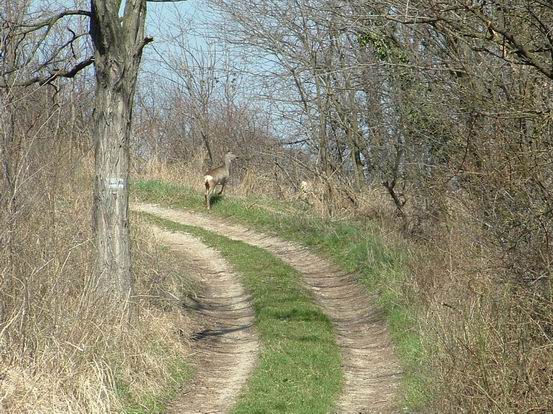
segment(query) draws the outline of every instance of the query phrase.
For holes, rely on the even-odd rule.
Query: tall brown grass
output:
[[[412,262],[412,282],[419,293],[423,311],[419,318],[432,368],[433,403],[428,411],[434,412],[548,413],[553,411],[553,331],[553,302],[538,289],[517,283],[505,276],[504,252],[491,242],[487,229],[478,222],[469,205],[452,198],[448,204],[448,214],[439,229],[426,233],[427,239],[416,243],[417,254]]]
[[[130,322],[125,314],[112,312],[96,299],[93,293],[93,242],[91,224],[92,185],[91,162],[88,153],[71,159],[66,151],[51,151],[44,145],[42,154],[34,158],[41,171],[30,175],[18,190],[16,213],[12,214],[4,210],[0,212],[3,245],[0,251],[0,411],[12,413],[95,413],[118,412],[127,404],[160,392],[167,387],[168,371],[183,361],[188,351],[186,330],[189,324],[180,308],[181,298],[187,294],[183,272],[141,227],[138,219],[132,220],[134,271],[136,281],[136,297],[132,299],[138,315]],[[164,262],[173,263],[173,271]]]

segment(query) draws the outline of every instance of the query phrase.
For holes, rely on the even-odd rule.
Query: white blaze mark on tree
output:
[[[112,177],[107,180],[108,182],[108,188],[111,189],[123,189],[127,187],[126,184],[126,180],[123,178],[116,178]]]

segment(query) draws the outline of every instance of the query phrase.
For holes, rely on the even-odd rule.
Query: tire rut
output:
[[[195,343],[192,361],[196,369],[196,375],[185,387],[171,404],[167,412],[173,414],[227,413],[235,402],[256,364],[259,346],[254,329],[254,314],[249,298],[240,283],[238,277],[219,253],[192,236],[184,233],[174,233],[152,226],[157,239],[174,251],[184,255],[200,276],[206,289],[197,298],[190,316],[194,320],[197,327],[192,339]]]
[[[317,301],[333,323],[337,342],[341,349],[344,386],[335,408],[335,413],[396,413],[401,411],[397,401],[398,389],[402,373],[400,366],[394,354],[388,331],[382,314],[375,304],[374,297],[370,297],[356,279],[355,275],[346,273],[328,261],[312,253],[303,246],[272,236],[254,231],[242,225],[230,224],[221,219],[185,210],[176,210],[149,204],[136,205],[136,210],[153,214],[160,217],[185,224],[194,225],[267,250],[302,273],[305,283],[312,291]]]

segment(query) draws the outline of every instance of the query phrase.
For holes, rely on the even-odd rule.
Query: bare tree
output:
[[[128,0],[122,5],[120,0],[92,0],[90,10],[63,10],[26,23],[9,15],[1,16],[2,24],[10,29],[5,36],[4,44],[10,45],[9,54],[17,53],[13,50],[22,44],[18,40],[35,33],[36,39],[26,51],[29,58],[21,60],[17,69],[33,64],[33,72],[37,74],[23,79],[4,79],[3,88],[36,85],[52,85],[57,78],[71,78],[89,65],[94,64],[96,81],[96,88],[92,130],[95,146],[94,225],[96,240],[96,255],[97,289],[104,297],[124,301],[132,295],[132,282],[129,237],[128,203],[129,141],[131,129],[133,101],[139,67],[144,46],[154,39],[144,37],[147,0]],[[46,53],[38,53],[48,40],[53,28],[65,19],[77,16],[87,18],[91,21],[89,34],[93,44],[93,54],[71,65],[71,60],[59,60],[64,51],[70,50],[85,33],[77,33],[67,24],[68,36],[62,42],[46,49]],[[179,0],[149,0],[159,2],[167,2]]]
[[[137,76],[143,48],[151,39],[144,39],[144,27],[146,12],[146,1],[127,1],[121,19],[119,15],[119,1],[92,2],[91,28],[90,32],[94,47],[94,61],[96,72],[96,91],[92,133],[95,139],[95,177],[94,200],[94,221],[96,238],[98,283],[99,288],[109,296],[114,296],[120,299],[128,299],[132,293],[131,262],[129,240],[128,205],[129,145],[133,101]]]
[[[182,114],[191,119],[192,135],[198,135],[207,152],[210,164],[214,162],[214,156],[212,148],[212,142],[213,138],[210,129],[211,120],[210,113],[216,91],[217,83],[219,82],[217,72],[218,58],[216,50],[208,46],[206,50],[199,47],[192,47],[186,40],[182,39],[175,45],[178,52],[168,59],[160,53],[158,55],[161,61],[177,78],[177,88],[182,88],[185,96],[187,114]]]

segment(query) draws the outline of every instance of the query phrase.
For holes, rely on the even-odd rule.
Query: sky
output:
[[[197,31],[199,27],[207,23],[210,19],[210,15],[209,11],[202,1],[196,0],[188,0],[174,3],[148,3],[148,8],[146,24],[146,35],[154,37],[154,45],[158,51],[164,48],[171,48],[171,38],[186,34],[194,43],[201,44],[205,44],[205,40],[201,35],[190,29],[194,28]]]
[[[216,39],[214,35],[215,16],[202,0],[188,0],[183,2],[169,3],[148,3],[148,10],[146,28],[147,35],[154,37],[154,42],[145,48],[142,62],[143,78],[147,77],[151,79],[174,78],[177,82],[179,78],[164,65],[159,62],[164,59],[171,60],[173,57],[176,61],[183,52],[182,48],[186,47],[191,52],[187,61],[190,66],[195,65],[195,59],[202,61],[202,55],[209,56],[215,60],[220,76],[224,76],[223,67],[233,69],[237,74],[244,64],[240,56],[234,53],[237,49],[230,49],[220,40]],[[253,79],[249,79],[248,87],[241,92],[251,95],[243,99],[251,99]],[[247,76],[242,73],[240,78]]]
[[[171,73],[164,65],[160,65],[160,61],[169,60],[176,55],[182,54],[182,47],[190,47],[196,55],[208,48],[208,43],[204,28],[209,26],[212,16],[202,0],[188,0],[174,3],[148,3],[148,10],[146,24],[146,35],[154,37],[154,42],[148,45],[144,50],[142,64],[143,72],[166,77],[172,77]],[[216,47],[220,48],[223,46],[217,43]],[[212,39],[209,43],[213,43]]]
[[[237,101],[246,103],[251,108],[257,108],[266,114],[270,115],[272,120],[271,124],[278,134],[284,136],[288,123],[273,106],[275,102],[265,99],[266,95],[274,95],[276,85],[273,81],[270,86],[264,85],[266,81],[253,73],[256,72],[269,74],[273,72],[272,63],[268,61],[258,61],[254,63],[244,61],[240,49],[235,47],[229,49],[223,43],[212,36],[215,32],[216,16],[209,9],[204,0],[189,0],[175,3],[148,3],[148,10],[146,26],[146,34],[154,37],[154,42],[145,48],[142,63],[142,86],[155,84],[157,80],[173,77],[178,82],[178,77],[169,70],[160,65],[160,55],[170,58],[172,54],[180,54],[178,42],[186,39],[194,54],[201,54],[208,49],[217,51],[217,64],[222,66],[230,60],[233,67],[239,75]],[[264,88],[270,87],[268,91]]]
[[[232,52],[225,54],[225,47],[223,43],[210,36],[214,31],[215,17],[206,4],[206,0],[187,0],[185,1],[155,3],[157,2],[147,2],[147,14],[145,34],[154,38],[154,42],[147,45],[143,53],[142,65],[139,83],[139,91],[147,92],[158,86],[162,87],[164,79],[179,81],[178,76],[175,72],[159,62],[165,59],[183,52],[179,44],[191,48],[193,55],[198,56],[209,48],[217,50],[217,64],[222,66],[230,61],[233,68],[243,68],[245,64],[238,56]],[[241,86],[237,86],[240,91],[237,98],[251,105],[263,106],[268,104],[261,98],[265,93],[261,92],[262,86],[258,83],[259,79],[241,72]],[[38,9],[50,6],[55,9],[70,8],[90,9],[90,0],[32,0]],[[255,62],[257,70],[270,72],[269,63]],[[151,94],[152,103],[159,104],[159,95]],[[274,113],[270,108],[265,108],[267,113]],[[194,63],[194,57],[189,62]],[[124,8],[124,0],[122,6]]]

